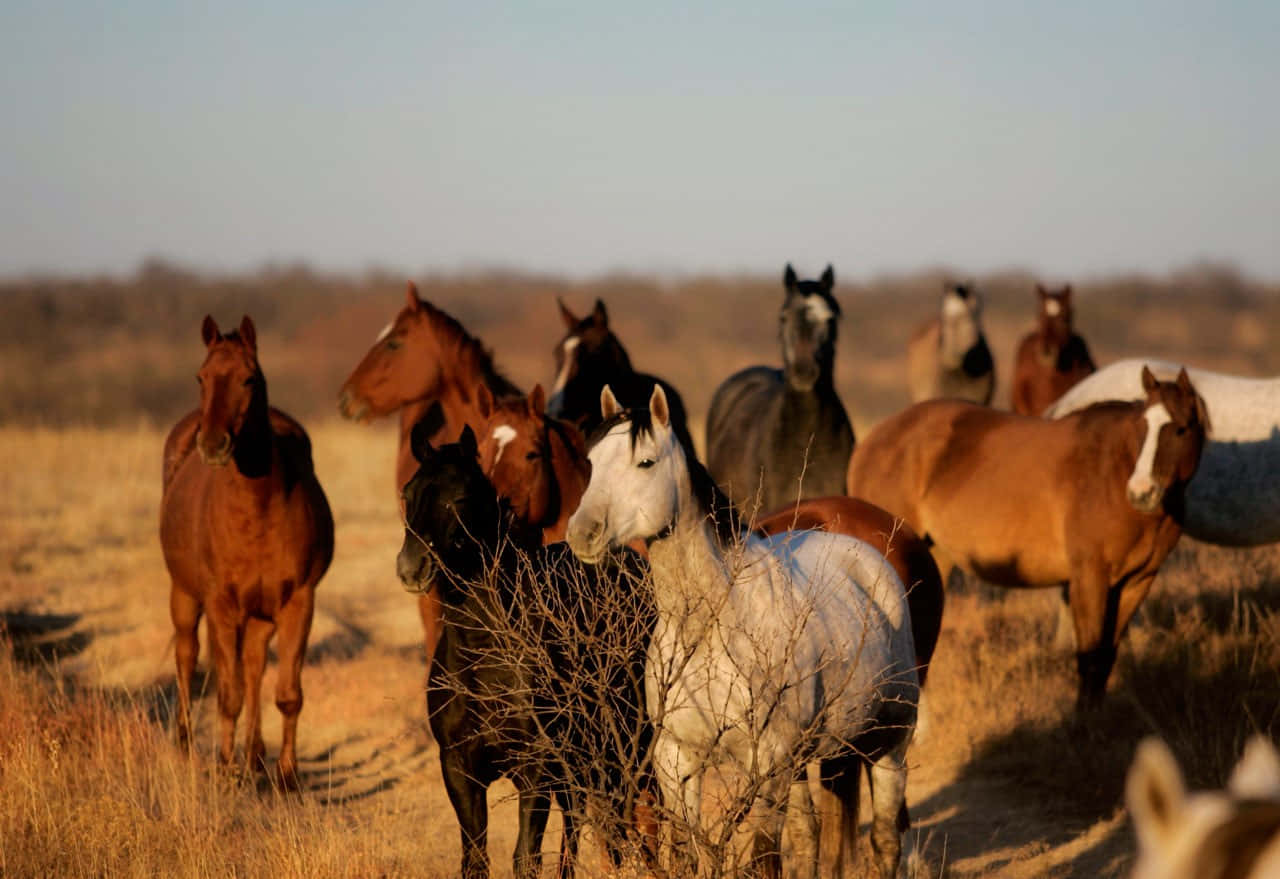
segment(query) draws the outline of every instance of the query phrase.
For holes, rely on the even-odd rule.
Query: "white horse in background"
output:
[[[751,784],[736,819],[757,812],[753,857],[768,876],[780,872],[779,843],[790,786],[804,783],[805,765],[816,762],[842,807],[839,860],[852,859],[857,830],[858,779],[862,766],[869,766],[874,814],[870,838],[881,877],[896,873],[906,824],[904,755],[914,727],[919,690],[904,586],[882,555],[860,540],[819,531],[787,532],[764,539],[743,533],[729,504],[698,460],[687,457],[672,431],[666,396],[655,386],[648,410],[621,410],[607,385],[601,396],[604,419],[589,453],[593,473],[566,535],[572,550],[584,561],[597,561],[612,547],[643,539],[648,545],[658,618],[646,662],[646,701],[657,732],[653,750],[656,775],[677,833],[701,827],[702,775],[709,766],[728,764],[743,770]]]
[[[1212,428],[1196,473],[1187,487],[1184,533],[1202,541],[1229,546],[1252,546],[1280,541],[1280,378],[1247,378],[1188,367],[1187,372],[1207,406]],[[1144,398],[1141,376],[1143,365],[1148,365],[1159,380],[1171,380],[1181,368],[1180,364],[1129,358],[1110,365],[1075,385],[1045,412],[1045,417],[1058,418],[1103,400],[1131,400]]]
[[[1178,764],[1167,746],[1157,738],[1149,738],[1140,745],[1126,782],[1126,801],[1138,840],[1138,857],[1131,879],[1273,879],[1280,874],[1280,758],[1270,740],[1260,735],[1250,740],[1225,789],[1188,794]]]

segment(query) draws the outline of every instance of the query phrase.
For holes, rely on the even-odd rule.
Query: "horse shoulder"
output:
[[[172,428],[167,437],[163,448],[162,469],[162,488],[167,489],[186,458],[194,451],[200,416],[200,410],[193,410],[185,416]]]

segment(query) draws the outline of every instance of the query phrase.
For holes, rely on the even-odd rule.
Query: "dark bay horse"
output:
[[[783,369],[757,365],[737,372],[722,383],[713,395],[706,426],[708,471],[743,512],[769,511],[800,499],[842,494],[845,471],[855,442],[852,427],[834,385],[834,361],[840,307],[832,294],[834,271],[829,265],[818,281],[799,281],[790,263],[784,273],[785,297],[779,314]]]
[[[266,756],[261,729],[260,692],[269,641],[275,634],[279,663],[275,700],[284,722],[277,774],[282,786],[297,787],[296,730],[303,699],[300,677],[313,613],[315,587],[332,560],[334,532],[330,508],[314,473],[308,437],[296,420],[268,406],[266,382],[257,359],[256,330],[247,316],[236,330],[224,336],[208,315],[201,326],[207,353],[199,374],[201,406],[173,428],[165,443],[160,528],[161,545],[172,583],[170,609],[174,626],[178,692],[178,740],[190,748],[190,685],[199,650],[197,626],[205,615],[216,677],[219,715],[219,758],[224,764],[233,761],[236,722],[248,694],[245,762],[260,768]]]
[[[989,404],[995,389],[995,369],[993,357],[985,339],[981,324],[982,296],[971,284],[945,283],[943,290],[939,317],[925,324],[910,339],[907,350],[908,388],[912,402],[943,398],[961,399],[984,405]]]
[[[662,379],[635,370],[625,349],[610,328],[605,304],[598,298],[591,313],[579,319],[558,299],[558,305],[567,333],[555,346],[556,376],[548,406],[548,414],[576,425],[588,437],[600,423],[600,395],[605,385],[609,385],[617,399],[625,406],[644,407],[655,382],[663,387],[671,406],[673,424],[678,437],[692,453],[694,447],[688,430],[686,412],[682,399],[672,386]]]
[[[1012,387],[1012,410],[1018,414],[1039,416],[1067,390],[1097,370],[1084,339],[1073,331],[1072,288],[1069,284],[1057,290],[1050,290],[1037,282],[1038,310],[1038,327],[1022,338],[1016,351]]]
[[[442,775],[462,832],[462,874],[467,879],[488,876],[486,789],[500,777],[510,776],[519,791],[519,830],[514,858],[514,876],[529,879],[539,875],[542,839],[552,799],[562,808],[565,826],[563,867],[571,871],[576,852],[578,823],[590,798],[602,799],[606,847],[617,858],[617,844],[628,827],[651,737],[642,709],[643,659],[651,621],[634,554],[622,556],[620,565],[587,566],[577,562],[563,542],[543,547],[540,527],[516,515],[481,469],[475,437],[467,426],[456,443],[433,449],[421,427],[414,431],[412,448],[422,465],[405,488],[406,533],[396,567],[406,590],[437,589],[444,598],[444,628],[430,669],[427,697],[431,729],[440,749]]]
[[[932,541],[947,561],[994,584],[1013,587],[1067,586],[1076,636],[1079,676],[1078,707],[1099,703],[1116,656],[1116,644],[1182,531],[1185,486],[1195,473],[1209,425],[1206,408],[1183,370],[1174,382],[1160,382],[1145,370],[1143,402],[1103,402],[1056,421],[1003,413],[960,401],[929,401],[909,408],[879,424],[856,449],[849,466],[848,490],[905,519],[917,532]]]
[[[482,417],[478,432],[478,443],[481,466],[499,494],[509,502],[515,515],[528,524],[542,529],[543,542],[547,544],[563,540],[569,517],[576,508],[589,479],[590,470],[583,436],[573,425],[546,415],[544,391],[538,384],[527,398],[520,397],[497,400],[483,386],[478,393],[478,411]]]
[[[407,282],[407,302],[379,336],[340,389],[339,408],[344,417],[364,421],[400,412],[399,443],[395,475],[396,490],[401,490],[419,467],[411,449],[411,432],[421,420],[428,425],[428,439],[436,444],[454,441],[466,424],[478,431],[484,417],[477,409],[478,388],[483,387],[496,399],[521,396],[521,391],[495,368],[491,354],[450,315],[420,297],[413,281]],[[429,662],[439,635],[440,611],[438,595],[429,590],[419,595],[419,611],[423,622],[426,655]]]

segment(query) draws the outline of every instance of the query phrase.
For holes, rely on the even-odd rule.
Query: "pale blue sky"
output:
[[[1201,259],[1227,260],[1258,276],[1280,279],[1280,3],[852,3],[751,7],[744,3],[288,3],[4,0],[0,13],[0,273],[129,271],[148,254],[220,271],[302,259],[322,269],[357,270],[376,265],[407,273],[498,266],[581,276],[607,271],[776,272],[787,259],[809,273],[832,261],[845,278],[944,264],[967,272],[1017,266],[1068,279],[1119,270],[1161,272]]]

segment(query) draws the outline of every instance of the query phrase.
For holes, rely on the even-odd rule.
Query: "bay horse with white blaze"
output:
[[[1057,290],[1048,289],[1037,282],[1038,310],[1038,327],[1022,338],[1015,353],[1014,370],[1011,392],[1012,411],[1019,414],[1038,416],[1070,388],[1097,370],[1084,339],[1073,330],[1072,289],[1070,283]]]
[[[779,316],[783,369],[757,365],[737,372],[722,383],[714,393],[707,420],[707,468],[741,511],[770,511],[799,499],[842,494],[846,467],[855,442],[852,426],[835,388],[834,365],[840,307],[832,294],[835,273],[829,264],[819,280],[799,280],[790,264],[786,265],[783,279],[785,295]]]
[[[622,404],[642,407],[655,383],[662,386],[670,404],[673,428],[691,454],[694,447],[688,429],[685,407],[679,394],[669,383],[655,376],[636,371],[625,348],[610,328],[607,311],[602,300],[597,299],[591,314],[579,319],[558,299],[560,314],[567,331],[555,347],[556,376],[548,404],[548,414],[576,425],[588,437],[600,423],[599,400],[602,388],[608,384]]]
[[[219,718],[219,758],[224,764],[233,762],[236,721],[248,695],[245,761],[261,769],[266,756],[261,727],[261,684],[270,640],[275,634],[279,661],[275,701],[284,719],[276,776],[284,787],[297,788],[296,729],[303,701],[301,674],[314,606],[314,589],[332,560],[334,535],[332,514],[313,469],[309,439],[301,426],[288,415],[268,406],[266,382],[258,361],[255,326],[246,315],[237,330],[224,336],[208,315],[201,326],[207,355],[198,373],[201,406],[176,424],[165,442],[160,527],[161,546],[172,583],[170,609],[174,626],[178,697],[177,727],[180,744],[189,749],[191,732],[190,687],[199,649],[197,625],[205,615],[216,677]]]
[[[399,441],[395,473],[397,494],[420,466],[411,449],[411,432],[420,421],[427,423],[427,438],[436,445],[455,440],[467,424],[478,432],[485,417],[478,409],[478,391],[483,386],[494,400],[522,396],[521,391],[495,368],[491,354],[454,317],[421,298],[413,281],[407,283],[406,303],[383,331],[339,390],[339,409],[344,417],[364,422],[399,412]],[[429,589],[418,596],[420,618],[423,622],[426,659],[430,662],[439,633],[441,611],[438,596]]]
[[[1185,490],[1196,469],[1209,425],[1206,409],[1184,371],[1172,382],[1158,382],[1148,370],[1143,375],[1145,401],[1101,403],[1057,422],[1005,413],[959,401],[931,401],[910,407],[876,426],[855,451],[849,467],[848,490],[898,515],[933,543],[947,561],[993,584],[1012,587],[1067,586],[1076,636],[1079,678],[1078,708],[1099,703],[1115,659],[1118,641],[1182,530]]]
[[[653,764],[667,807],[675,812],[677,835],[701,826],[702,777],[709,766],[728,762],[749,772],[741,815],[758,811],[753,858],[772,877],[780,872],[779,843],[788,791],[810,762],[822,763],[824,782],[833,786],[844,807],[841,838],[845,851],[852,853],[857,831],[858,780],[863,761],[870,764],[874,809],[872,842],[881,876],[892,876],[898,865],[906,822],[904,753],[914,725],[918,680],[903,583],[881,555],[860,540],[818,531],[787,532],[768,539],[742,533],[741,522],[708,473],[675,436],[662,387],[655,386],[647,410],[623,410],[607,388],[602,393],[602,424],[588,445],[592,471],[588,489],[569,524],[568,541],[574,552],[588,563],[633,540],[647,541],[658,619],[646,662],[646,703],[656,729]]]
[[[539,875],[542,839],[552,799],[562,808],[565,830],[562,866],[571,875],[577,847],[577,829],[589,797],[605,800],[605,844],[617,862],[618,844],[629,825],[651,736],[642,712],[643,656],[652,615],[646,595],[633,587],[641,582],[634,553],[614,565],[585,566],[561,543],[543,547],[540,527],[517,515],[483,472],[474,434],[465,426],[458,442],[433,449],[422,425],[413,432],[413,451],[422,464],[405,488],[406,530],[396,569],[407,590],[435,589],[443,598],[444,626],[430,670],[427,694],[430,727],[439,746],[443,778],[463,835],[462,876],[471,879],[488,876],[486,789],[500,777],[509,776],[519,792],[519,830],[514,857],[514,876],[529,879]]]

